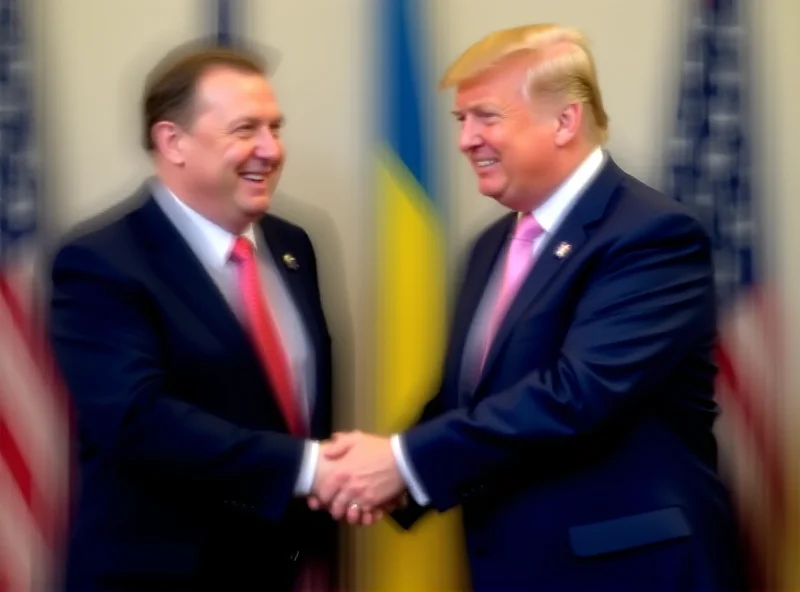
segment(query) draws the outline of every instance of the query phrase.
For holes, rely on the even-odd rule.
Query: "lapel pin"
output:
[[[294,256],[289,253],[285,253],[282,258],[284,263],[289,269],[294,270],[298,270],[299,266]]]
[[[564,259],[570,252],[572,248],[572,245],[566,242],[561,242],[556,248],[554,252],[555,256],[559,259]]]

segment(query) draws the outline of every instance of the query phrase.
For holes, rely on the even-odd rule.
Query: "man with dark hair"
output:
[[[335,524],[326,513],[311,514],[302,500],[329,468],[318,443],[331,433],[331,344],[322,309],[313,247],[304,230],[266,212],[284,162],[283,119],[260,58],[238,49],[207,47],[169,56],[150,76],[143,99],[144,145],[152,157],[156,175],[138,192],[136,207],[65,242],[56,255],[52,271],[51,337],[56,357],[77,409],[80,435],[80,490],[69,548],[66,578],[67,590],[289,590],[297,586],[306,561],[332,559],[336,535]],[[309,584],[314,591],[327,589],[328,581]]]

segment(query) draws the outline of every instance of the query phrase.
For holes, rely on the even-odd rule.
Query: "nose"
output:
[[[271,129],[264,129],[258,136],[256,142],[255,157],[265,160],[275,160],[279,158],[282,152],[281,143]]]
[[[466,118],[462,123],[458,141],[459,149],[463,152],[468,152],[481,144],[482,142],[478,127],[472,119]]]

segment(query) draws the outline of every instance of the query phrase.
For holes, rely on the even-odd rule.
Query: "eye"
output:
[[[275,137],[279,137],[281,134],[283,126],[280,124],[272,124],[274,125],[270,125],[270,131],[274,138]]]
[[[243,124],[237,127],[234,132],[238,137],[245,138],[251,137],[256,132],[256,128],[255,124],[247,123],[248,124]]]

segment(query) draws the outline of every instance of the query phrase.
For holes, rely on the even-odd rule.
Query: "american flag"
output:
[[[718,427],[722,470],[734,494],[750,556],[754,590],[773,588],[785,506],[785,468],[780,416],[781,355],[777,300],[764,272],[764,248],[760,209],[753,196],[747,88],[744,14],[747,4],[733,0],[691,0],[688,43],[682,64],[681,87],[676,128],[670,146],[667,192],[696,211],[712,237],[720,319],[717,397],[723,412]]]
[[[17,0],[0,0],[0,592],[17,592],[50,589],[58,575],[59,545],[66,515],[70,448],[68,444],[68,407],[55,378],[54,366],[48,354],[36,307],[35,258],[38,242],[37,230],[38,206],[29,63],[26,58],[22,3]]]

